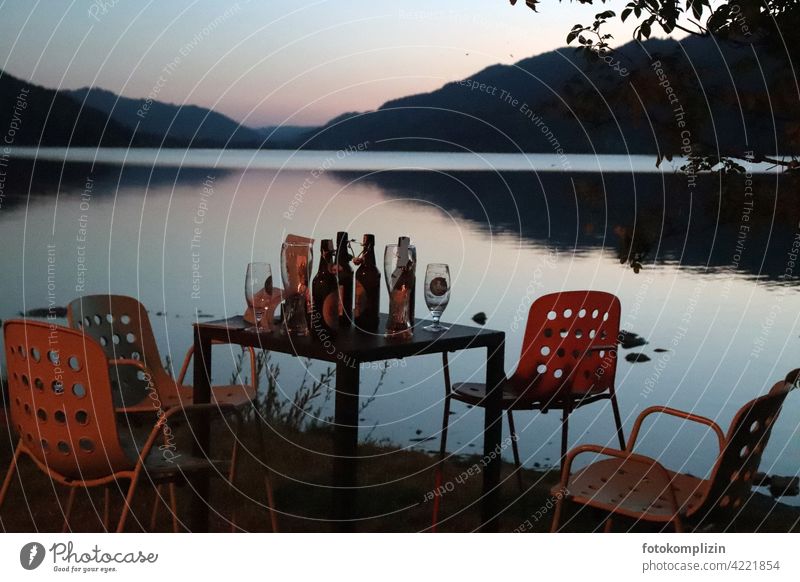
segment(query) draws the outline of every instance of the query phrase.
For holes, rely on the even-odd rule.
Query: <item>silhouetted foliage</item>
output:
[[[713,7],[708,0],[631,0],[619,14],[609,9],[596,14],[591,25],[577,24],[566,34],[567,44],[573,44],[590,59],[604,59],[615,50],[608,43],[612,36],[601,31],[604,24],[614,17],[633,24],[633,37],[640,42],[661,30],[668,34],[678,31],[709,39],[720,52],[741,47],[749,49],[752,55],[736,64],[744,70],[727,71],[731,77],[748,69],[762,73],[763,83],[759,86],[734,84],[726,91],[709,93],[704,90],[704,77],[719,72],[696,66],[690,61],[671,54],[669,61],[654,53],[652,61],[660,60],[665,74],[660,78],[648,69],[635,70],[627,81],[635,88],[639,102],[663,98],[667,86],[675,96],[684,96],[681,103],[692,138],[689,150],[689,172],[712,168],[724,171],[742,171],[743,167],[729,159],[734,158],[777,163],[791,169],[798,169],[797,156],[800,152],[800,122],[795,112],[798,106],[797,87],[792,66],[799,56],[797,31],[800,24],[800,4],[795,0],[729,0]],[[753,148],[749,140],[731,143],[729,139],[720,140],[713,130],[714,143],[706,139],[713,119],[708,113],[714,104],[736,104],[743,118],[760,116],[764,123],[756,123],[749,131],[774,132],[775,151]],[[670,160],[672,155],[687,154],[683,138],[670,136],[662,156]],[[630,99],[624,87],[611,88],[605,98],[609,101]],[[674,134],[676,129],[673,119],[654,124],[659,134]],[[763,59],[784,64],[767,71],[760,70]],[[583,4],[601,4],[606,0],[578,0]],[[644,107],[632,102],[632,108],[648,113]],[[776,154],[792,156],[792,160],[777,159]]]

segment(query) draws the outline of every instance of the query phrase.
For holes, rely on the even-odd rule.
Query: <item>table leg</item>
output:
[[[194,337],[193,402],[197,404],[209,403],[211,395],[212,342],[202,337],[199,330],[194,328]],[[191,532],[207,532],[209,528],[208,496],[209,492],[209,474],[202,470],[193,481],[196,492],[192,502],[191,513]],[[196,425],[193,427],[196,437],[193,447],[193,454],[200,456],[208,455],[209,447],[209,416],[205,413],[197,415]]]
[[[504,341],[498,344],[487,348],[486,383],[487,394],[484,406],[485,415],[484,424],[484,460],[486,464],[483,476],[483,492],[481,508],[481,524],[480,531],[487,532],[495,532],[498,528],[499,495],[502,460],[502,384],[505,378],[504,363]]]
[[[345,363],[341,361],[337,363],[336,376],[333,478],[333,517],[336,521],[334,528],[338,531],[353,531],[354,523],[346,520],[354,518],[357,480],[357,459],[359,392],[360,371],[358,362]]]

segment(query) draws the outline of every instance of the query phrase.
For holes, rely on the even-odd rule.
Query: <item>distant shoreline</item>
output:
[[[655,156],[648,154],[615,154],[493,153],[396,151],[298,150],[138,148],[50,147],[13,147],[10,152],[11,159],[51,162],[86,163],[138,166],[299,171],[494,171],[511,172],[516,171],[584,173],[615,172],[675,174],[686,161],[682,158],[675,158],[670,162],[665,160],[657,168]],[[773,174],[781,172],[768,163],[753,164],[749,169],[752,174]]]

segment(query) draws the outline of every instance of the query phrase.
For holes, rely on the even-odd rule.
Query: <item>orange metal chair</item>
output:
[[[165,410],[193,405],[193,388],[183,384],[195,349],[190,346],[176,381],[164,369],[146,309],[139,301],[132,297],[117,295],[89,295],[74,300],[67,306],[67,318],[70,326],[87,334],[98,342],[106,354],[111,369],[111,378],[116,409],[124,413],[153,413],[155,409],[151,393],[153,388],[158,396],[158,405]],[[255,350],[248,346],[250,361],[250,385],[238,385],[212,386],[212,402],[242,407],[254,403],[257,395],[258,375]],[[268,468],[265,464],[265,483],[273,531],[278,532],[277,514],[274,510],[274,494]],[[263,458],[267,459],[264,437],[259,424],[259,442]],[[157,518],[154,510],[153,521]]]
[[[67,318],[70,326],[82,331],[96,340],[103,348],[112,369],[112,384],[115,389],[115,405],[123,413],[153,412],[153,404],[149,397],[148,383],[154,386],[164,410],[176,406],[185,406],[193,404],[193,388],[183,384],[193,352],[191,347],[186,355],[177,380],[173,379],[164,369],[146,309],[140,302],[131,297],[116,295],[91,295],[76,299],[67,306]],[[212,386],[212,401],[240,406],[254,402],[257,390],[257,376],[255,350],[248,348],[250,356],[251,385]]]
[[[80,332],[63,327],[37,322],[17,320],[5,322],[4,335],[8,373],[10,421],[20,438],[0,491],[0,509],[4,502],[21,457],[26,454],[39,469],[56,482],[70,488],[64,519],[64,530],[69,529],[69,519],[77,489],[105,485],[104,528],[109,528],[109,487],[124,479],[130,482],[116,531],[123,531],[139,482],[145,479],[153,483],[174,483],[197,471],[214,471],[226,476],[229,482],[234,484],[239,437],[235,437],[230,461],[197,457],[187,451],[168,459],[154,447],[167,433],[168,423],[199,411],[217,410],[234,414],[241,420],[240,414],[233,405],[210,404],[163,411],[144,442],[138,443],[129,435],[118,432],[106,354],[100,345]],[[171,503],[175,512],[174,489],[170,489]]]
[[[731,515],[739,510],[748,497],[773,425],[779,414],[788,392],[794,388],[798,373],[796,369],[785,380],[774,385],[768,394],[750,401],[737,412],[726,435],[714,421],[694,414],[662,406],[649,407],[637,417],[627,449],[618,450],[592,445],[579,446],[569,452],[562,469],[561,483],[552,490],[558,499],[551,530],[558,531],[564,504],[570,502],[607,512],[606,531],[611,529],[613,515],[658,524],[671,524],[676,531],[683,531],[686,526],[713,523],[723,519],[730,520]],[[644,419],[655,413],[666,414],[708,426],[718,436],[719,453],[708,480],[669,470],[655,459],[635,453],[633,449]],[[610,458],[594,462],[572,474],[571,469],[575,458],[585,452]]]
[[[610,398],[620,446],[625,447],[624,435],[614,386],[617,360],[617,343],[621,307],[618,297],[608,293],[595,291],[569,291],[542,296],[533,303],[529,311],[519,362],[516,371],[502,386],[502,405],[507,414],[519,488],[523,490],[520,458],[512,411],[561,409],[562,413],[562,461],[567,452],[569,415],[576,409],[599,400]],[[447,354],[443,354],[445,395],[439,462],[437,466],[435,485],[437,492],[442,483],[442,468],[445,457],[451,403],[453,399],[475,406],[483,406],[487,387],[482,383],[456,383],[451,386]],[[437,526],[440,498],[437,494],[433,506],[433,531]]]

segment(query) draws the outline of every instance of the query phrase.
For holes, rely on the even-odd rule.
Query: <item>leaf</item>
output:
[[[567,45],[568,44],[569,44],[578,36],[579,32],[574,30],[568,34],[566,38]]]
[[[539,2],[539,0],[526,0],[526,4],[529,8],[535,12],[537,12],[537,10],[536,6]]]
[[[687,4],[689,5],[695,18],[698,19],[702,16],[703,6],[703,0],[688,0]]]
[[[616,15],[614,11],[610,10],[602,12],[594,16],[598,20],[611,18]]]
[[[621,16],[621,20],[624,22],[628,17],[631,14],[632,10],[631,8],[627,8],[622,11]]]

